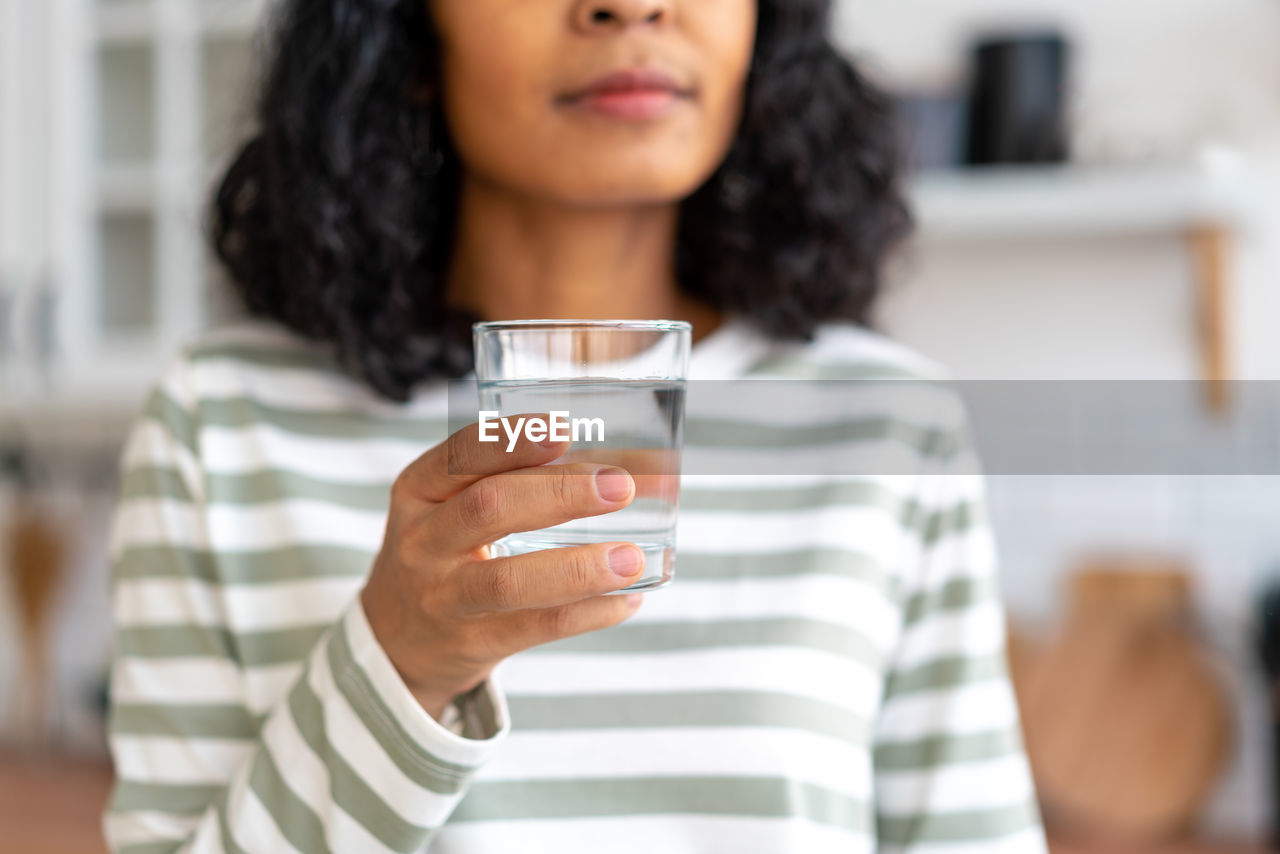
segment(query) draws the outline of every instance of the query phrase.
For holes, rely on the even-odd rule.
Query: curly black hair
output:
[[[285,0],[278,6],[269,42],[271,49],[256,106],[256,133],[240,149],[214,193],[212,242],[249,314],[273,319],[307,338],[330,344],[339,364],[391,400],[406,400],[414,384],[427,378],[460,376],[471,368],[470,314],[446,303],[445,275],[454,231],[460,168],[438,101],[413,95],[440,75],[438,39],[424,0]],[[759,0],[758,28],[740,128],[724,161],[704,185],[681,203],[674,275],[683,290],[720,310],[748,317],[770,336],[806,340],[823,320],[849,320],[868,325],[887,256],[913,225],[900,187],[903,166],[891,100],[832,45],[828,37],[829,0]]]

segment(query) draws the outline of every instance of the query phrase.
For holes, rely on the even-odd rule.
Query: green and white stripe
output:
[[[776,453],[781,437],[806,436],[804,471],[825,453],[897,453],[903,468],[893,475],[687,475],[682,483],[677,580],[620,627],[531,649],[504,662],[481,694],[482,731],[459,735],[429,718],[406,691],[366,623],[356,597],[382,538],[390,485],[400,470],[448,432],[443,384],[428,386],[405,407],[387,403],[341,372],[314,347],[263,323],[212,334],[188,348],[160,380],[127,445],[112,545],[116,647],[113,667],[111,741],[120,777],[104,822],[117,852],[568,852],[1044,851],[1004,658],[1003,617],[995,578],[996,552],[960,409],[944,396],[886,418],[864,402],[847,401],[836,418],[806,421],[794,412],[690,412],[689,443],[734,435],[734,453]],[[828,326],[809,344],[775,344],[732,322],[694,350],[695,377],[942,378],[936,366],[891,341],[852,326]],[[707,352],[754,354],[740,369],[717,366]],[[912,389],[945,396],[942,386],[922,381]]]

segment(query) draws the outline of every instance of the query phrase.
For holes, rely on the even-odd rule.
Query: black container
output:
[[[1269,697],[1271,701],[1271,769],[1270,816],[1272,827],[1269,849],[1280,851],[1280,581],[1271,581],[1262,591],[1258,598],[1256,640],[1257,648]],[[1280,575],[1279,566],[1276,575]]]
[[[1067,39],[1056,31],[983,38],[973,46],[969,106],[967,161],[972,165],[1065,163],[1069,156],[1066,120],[1066,89],[1070,51]]]

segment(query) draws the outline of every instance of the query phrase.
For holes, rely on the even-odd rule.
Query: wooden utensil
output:
[[[57,591],[63,576],[65,552],[57,531],[45,516],[30,490],[23,488],[7,531],[8,556],[5,562],[10,571],[12,589],[18,615],[22,650],[22,683],[18,692],[19,728],[20,744],[29,747],[39,747],[48,728],[49,698],[51,684],[48,644],[48,627]]]
[[[1224,691],[1191,624],[1191,586],[1187,569],[1177,561],[1157,555],[1101,555],[1085,562],[1071,580],[1067,620],[1056,638],[1042,644],[1016,631],[1012,640],[1010,662],[1022,710],[1026,742],[1047,822],[1056,830],[1078,836],[1121,842],[1163,841],[1188,829],[1220,771],[1230,740],[1229,713]]]

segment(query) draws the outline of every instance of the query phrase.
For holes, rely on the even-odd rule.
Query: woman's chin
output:
[[[542,195],[584,205],[648,204],[652,205],[676,203],[688,197],[702,185],[714,170],[700,165],[681,166],[674,158],[664,163],[651,156],[638,160],[619,155],[613,159],[578,164],[560,181],[553,181],[554,172],[545,173],[539,183]]]
[[[638,180],[634,182],[616,182],[608,185],[574,189],[550,195],[566,204],[587,208],[652,207],[678,204],[694,192],[697,188],[683,183],[667,186]]]

